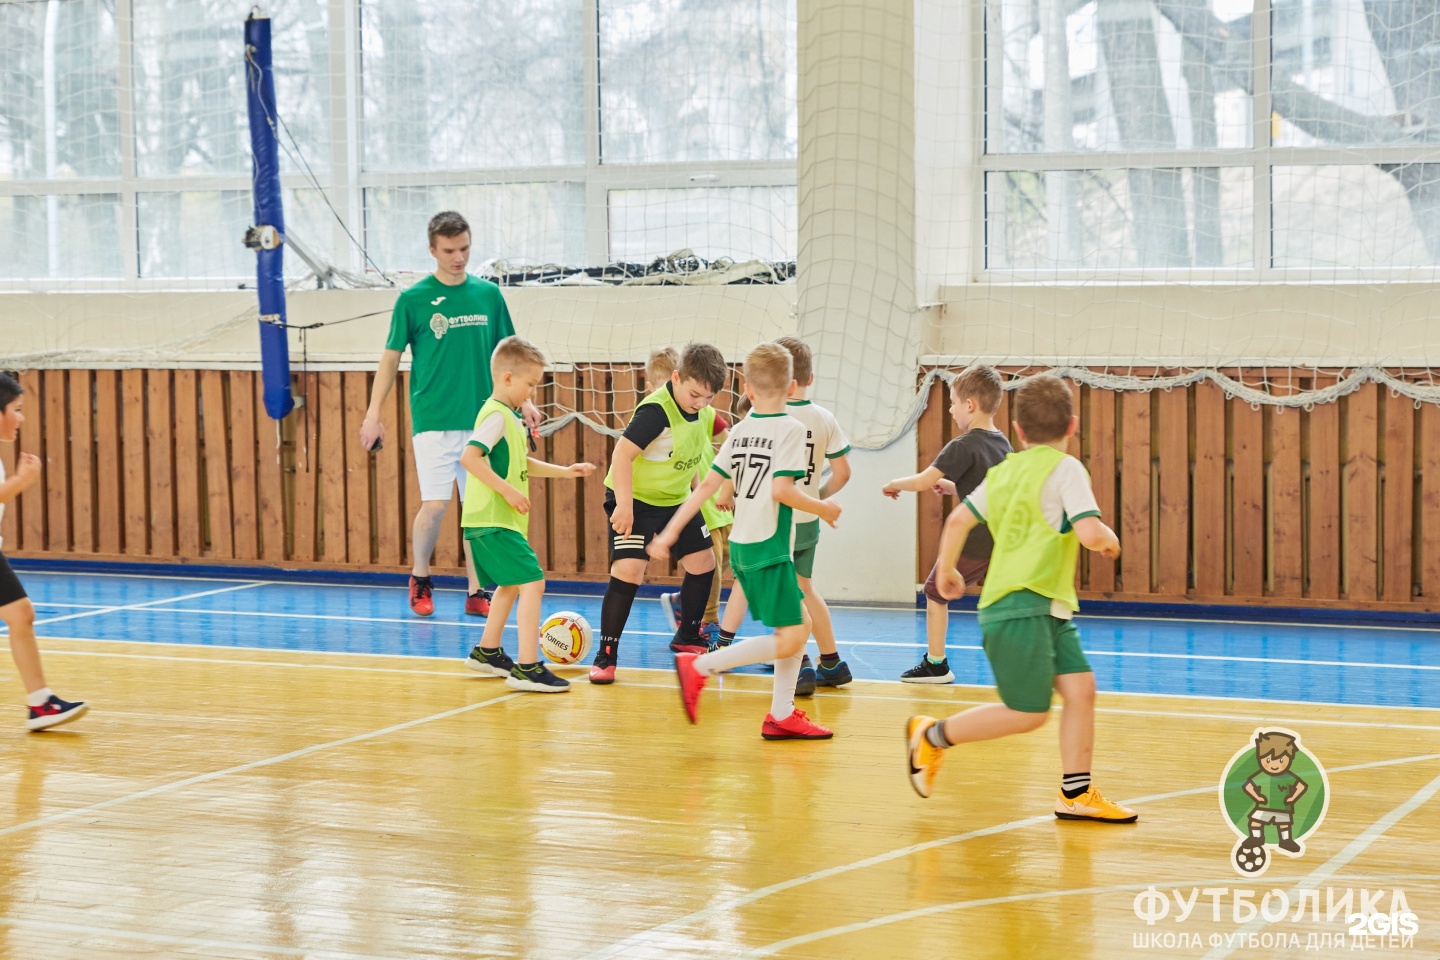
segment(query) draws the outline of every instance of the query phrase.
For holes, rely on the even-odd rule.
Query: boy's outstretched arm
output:
[[[822,487],[820,494],[821,499],[827,499],[836,495],[849,481],[852,475],[852,470],[847,454],[828,460],[831,471],[831,477]]]
[[[575,478],[591,476],[596,470],[595,465],[588,463],[578,463],[567,466],[563,466],[543,461],[533,457],[527,457],[529,476],[536,478]]]
[[[1119,558],[1121,550],[1117,535],[1095,515],[1075,521],[1074,530],[1081,544],[1086,548],[1110,559]]]
[[[615,502],[615,507],[610,519],[611,525],[615,532],[623,536],[632,533],[634,520],[633,487],[633,464],[635,459],[643,453],[642,449],[632,441],[622,437],[616,443],[612,454],[611,477]]]
[[[839,504],[830,499],[815,499],[795,485],[795,477],[783,476],[772,478],[772,498],[777,502],[817,516],[834,528],[842,510]]]
[[[883,495],[897,500],[901,491],[922,492],[931,490],[939,480],[943,478],[943,474],[940,469],[932,465],[917,474],[892,480],[882,488]]]
[[[699,512],[702,504],[723,488],[729,491],[733,491],[732,481],[712,469],[703,481],[678,508],[665,528],[653,538],[647,548],[647,552],[653,557],[664,558],[669,557],[669,549],[676,541],[680,532],[686,523]]]

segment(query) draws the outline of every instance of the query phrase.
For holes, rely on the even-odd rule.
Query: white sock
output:
[[[33,692],[27,693],[26,698],[28,707],[39,707],[47,703],[52,694],[50,688],[45,687]]]
[[[742,666],[776,660],[776,639],[772,636],[747,639],[736,642],[718,650],[701,655],[693,663],[694,668],[703,675],[709,676]]]
[[[801,668],[802,654],[797,653],[794,657],[775,660],[774,686],[772,696],[771,716],[777,721],[784,720],[794,712],[794,691]]]

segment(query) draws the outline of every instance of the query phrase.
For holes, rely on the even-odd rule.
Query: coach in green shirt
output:
[[[410,582],[410,606],[417,615],[430,616],[434,610],[429,565],[453,487],[457,483],[463,501],[467,473],[459,463],[481,407],[492,392],[489,360],[497,343],[515,331],[499,286],[466,273],[471,247],[470,226],[461,214],[449,210],[435,215],[428,226],[429,249],[436,262],[435,272],[401,293],[395,303],[390,330],[374,382],[369,408],[359,433],[366,450],[385,438],[379,412],[395,381],[404,350],[411,352],[410,406],[414,453],[422,501],[412,528],[413,567]],[[464,550],[469,583],[466,614],[488,615],[488,597],[477,579],[468,547]],[[529,402],[524,411],[527,424],[537,427],[543,416]]]

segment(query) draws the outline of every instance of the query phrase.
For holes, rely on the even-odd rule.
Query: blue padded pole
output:
[[[248,115],[253,161],[254,228],[247,236],[247,244],[257,250],[257,287],[259,302],[263,395],[265,410],[276,421],[288,415],[295,405],[291,390],[283,274],[283,240],[285,232],[278,161],[277,113],[272,69],[271,20],[256,9],[245,22],[245,43]]]

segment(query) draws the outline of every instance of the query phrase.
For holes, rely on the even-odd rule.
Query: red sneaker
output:
[[[409,581],[409,601],[412,612],[419,616],[428,617],[434,613],[433,593],[433,586],[430,577],[418,578],[412,575]]]
[[[465,604],[465,613],[472,616],[487,617],[490,611],[491,601],[489,593],[482,588],[475,593],[468,595]]]
[[[709,677],[698,672],[692,664],[698,654],[690,653],[678,653],[675,657],[675,666],[683,707],[688,718],[692,724],[696,723],[699,698]]]
[[[776,740],[797,739],[812,740],[829,739],[833,737],[833,731],[810,721],[803,710],[795,709],[792,714],[780,722],[768,713],[762,725],[762,737],[767,740]]]
[[[589,673],[588,678],[592,684],[605,685],[614,683],[618,656],[618,647],[612,642],[602,641],[600,649],[596,655]]]
[[[698,638],[691,641],[674,640],[670,643],[669,648],[671,652],[676,654],[685,653],[699,655],[708,652],[709,647],[703,640]]]

